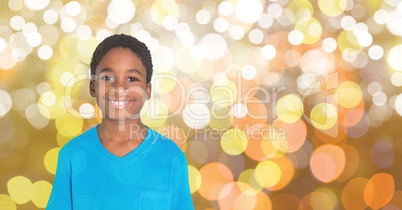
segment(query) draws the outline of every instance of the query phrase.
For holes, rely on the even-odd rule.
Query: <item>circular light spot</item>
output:
[[[220,141],[222,149],[228,154],[231,155],[237,155],[243,153],[247,146],[247,139],[246,134],[242,131],[238,129],[230,129],[223,133],[223,134]]]
[[[73,19],[69,17],[68,18],[64,18],[61,22],[61,27],[63,31],[69,33],[75,30],[75,29],[77,25],[74,19]]]
[[[189,105],[185,107],[183,114],[183,119],[187,126],[194,129],[200,129],[204,128],[208,125],[211,118],[211,114],[208,108],[203,104],[189,104]]]
[[[38,55],[41,60],[49,60],[53,55],[53,50],[50,46],[46,45],[42,45],[44,46],[39,47],[38,51]]]
[[[90,27],[86,25],[82,25],[78,27],[76,31],[78,36],[81,40],[87,40],[91,37],[92,33],[92,31]]]
[[[321,12],[330,17],[334,17],[339,15],[341,14],[345,11],[347,4],[347,0],[319,0],[318,3],[319,9],[320,7]]]
[[[394,86],[398,87],[402,86],[402,73],[400,72],[396,72],[392,74],[391,78],[391,82]]]
[[[354,28],[356,24],[356,20],[351,16],[344,16],[341,20],[341,25],[344,30],[349,31],[354,29],[352,28]]]
[[[260,44],[264,39],[264,34],[261,30],[257,29],[254,29],[249,32],[249,39],[251,43],[256,44]]]
[[[32,32],[27,35],[27,42],[31,47],[35,47],[39,46],[42,42],[42,36],[37,32]]]
[[[248,112],[248,111],[247,107],[243,104],[242,103],[238,103],[233,105],[232,110],[233,116],[235,116],[237,118],[242,118],[246,116]]]
[[[245,33],[245,32],[242,26],[238,25],[235,25],[229,28],[229,33],[232,39],[237,40],[239,40],[243,38]]]
[[[377,173],[371,177],[367,183],[365,188],[364,191],[364,200],[368,206],[372,208],[373,209],[379,209],[385,206],[392,198],[394,194],[395,188],[395,182],[393,176],[389,174],[385,173]]]
[[[289,94],[279,99],[276,105],[276,113],[279,119],[284,122],[289,123],[296,122],[302,116],[303,112],[303,105],[301,100],[298,96],[291,94]]]
[[[399,94],[396,98],[394,104],[395,109],[397,113],[401,116],[402,116],[402,94]]]
[[[394,69],[398,71],[402,71],[402,45],[397,45],[393,47],[389,52],[387,60],[388,64]]]
[[[191,193],[195,193],[200,187],[202,182],[202,177],[200,173],[197,168],[191,165],[189,165],[188,168],[190,191]]]
[[[15,203],[19,204],[24,204],[28,202],[32,199],[33,193],[33,186],[31,181],[27,178],[23,176],[18,176],[11,178],[7,183],[7,187],[9,194],[12,198]]]
[[[55,122],[57,130],[64,136],[68,136],[71,137],[76,136],[82,132],[83,122],[83,120],[77,117],[77,113],[71,111],[67,111],[69,112],[65,112],[61,117],[56,118]]]
[[[374,45],[369,48],[368,53],[369,57],[373,60],[378,60],[382,58],[384,54],[384,51],[382,47],[378,45]]]
[[[378,92],[374,93],[374,94],[372,98],[374,104],[378,106],[384,106],[382,105],[386,104],[387,100],[387,95],[386,97],[385,93],[381,92]]]
[[[322,28],[321,24],[317,19],[309,17],[305,18],[303,18],[297,22],[295,26],[295,30],[300,31],[303,35],[304,36],[303,41],[304,44],[312,44],[318,41],[321,37],[322,32]]]
[[[175,30],[176,26],[178,25],[178,21],[176,17],[170,15],[166,17],[163,20],[163,26],[166,30],[171,31]]]
[[[109,3],[108,8],[108,18],[114,22],[115,23],[119,24],[123,24],[129,22],[134,17],[135,11],[135,6],[132,1],[128,0],[114,0]]]
[[[321,130],[325,130],[329,129],[334,126],[337,122],[338,121],[338,117],[337,110],[334,105],[326,103],[319,103],[311,110],[310,117],[311,122],[314,127]]]
[[[272,16],[271,16],[267,14],[263,14],[259,20],[258,19],[258,23],[262,28],[266,29],[270,28],[273,24],[273,20]]]
[[[56,23],[58,20],[58,14],[55,10],[51,9],[47,10],[46,10],[43,15],[43,19],[45,23],[50,24],[50,25]]]
[[[223,187],[229,183],[233,182],[233,174],[229,168],[225,165],[221,163],[216,162],[212,162],[207,164],[203,166],[202,167],[199,172],[200,172],[202,178],[202,182],[200,187],[198,191],[200,195],[206,199],[211,200],[219,200],[220,198],[220,192]]]
[[[95,109],[92,105],[88,103],[85,103],[80,106],[79,111],[80,115],[84,118],[89,119],[93,117],[95,113]]]
[[[227,20],[223,18],[217,18],[214,22],[214,27],[215,31],[222,33],[223,32],[227,31],[229,27],[229,24]]]
[[[335,39],[330,37],[329,38],[325,38],[322,43],[322,47],[325,52],[330,53],[334,52],[335,51],[337,47],[337,43]]]
[[[6,91],[2,90],[0,90],[0,99],[1,97],[0,104],[0,118],[6,115],[10,110],[12,106],[12,101],[11,97]]]
[[[7,45],[6,41],[2,38],[0,36],[0,52],[2,52],[6,49]]]
[[[345,165],[345,154],[343,150],[339,146],[330,144],[325,144],[315,149],[310,159],[310,167],[313,174],[316,178],[322,182],[327,183],[331,182],[340,176],[344,169]]]
[[[31,125],[37,129],[41,129],[47,126],[49,122],[50,115],[49,111],[44,105],[38,104],[31,104],[25,111],[25,116]]]
[[[8,1],[8,5],[10,9],[10,10],[15,11],[20,11],[23,7],[23,1],[21,0],[10,0]]]
[[[23,17],[19,16],[15,16],[10,19],[10,24],[11,28],[18,31],[18,30],[22,30],[22,29],[25,24],[25,19]]]
[[[364,200],[364,195],[363,197],[364,189],[368,181],[368,179],[362,178],[354,178],[349,181],[344,187],[342,191],[341,199],[344,207],[346,208],[344,209],[366,209],[367,205]]]
[[[247,65],[242,68],[241,73],[242,77],[247,80],[252,80],[256,77],[257,73],[257,72],[254,66],[250,65]]]
[[[204,9],[203,9],[199,11],[198,11],[196,15],[196,19],[198,23],[204,25],[210,22],[211,18],[211,15],[209,11]]]
[[[269,60],[271,60],[276,57],[277,52],[275,47],[271,45],[265,45],[265,46],[261,48],[261,55],[264,59]]]
[[[253,23],[257,21],[261,16],[263,12],[263,8],[261,2],[258,0],[238,0],[235,7],[235,13],[238,19],[243,22],[246,23]]]
[[[380,84],[377,82],[373,82],[368,85],[367,90],[370,95],[374,95],[376,92],[381,91],[382,91],[382,87],[381,84]]]
[[[41,10],[48,6],[48,5],[50,2],[50,0],[24,0],[24,4],[27,5],[25,6],[32,10],[37,11]]]
[[[49,182],[45,181],[38,181],[34,183],[33,184],[33,189],[32,202],[39,208],[45,208],[48,202],[52,188],[52,186]]]
[[[301,32],[297,30],[295,30],[291,31],[288,35],[288,40],[290,44],[295,45],[299,45],[303,42],[304,36]]]
[[[158,99],[153,99],[152,97],[152,99],[145,101],[140,113],[142,123],[149,125],[152,128],[157,129],[163,126],[166,121],[169,114],[168,112],[168,108],[165,103],[162,100]]]
[[[255,177],[254,177],[258,184],[264,187],[273,187],[278,184],[281,178],[282,174],[281,168],[279,167],[277,163],[267,160],[269,161],[263,161],[259,163],[258,164],[255,169]]]
[[[44,163],[45,167],[51,174],[55,174],[57,166],[58,155],[60,150],[60,147],[55,147],[57,148],[50,149],[46,154],[44,158]]]
[[[232,2],[228,1],[222,1],[219,5],[218,9],[220,14],[224,16],[228,16],[232,14],[234,10],[234,6],[233,6]]]
[[[345,81],[347,82],[342,82],[338,87],[336,91],[338,95],[337,100],[339,105],[345,108],[351,108],[355,107],[359,104],[362,99],[362,92],[358,84],[355,83],[351,81]]]
[[[373,18],[374,16],[374,21],[378,24],[382,25],[386,23],[387,23],[388,17],[389,15],[387,11],[383,9],[380,9],[375,12]]]
[[[227,45],[226,41],[221,35],[212,33],[208,34],[201,39],[200,44],[203,48],[205,51],[205,58],[212,60],[217,60],[223,57],[226,53],[227,49]]]
[[[277,3],[273,3],[269,4],[269,5],[267,9],[267,14],[274,18],[279,18],[282,14],[283,10],[281,5]]]
[[[73,17],[78,15],[79,13],[80,15],[81,10],[81,6],[78,2],[74,1],[72,1],[68,2],[65,6],[66,12],[69,16],[73,16]]]
[[[17,210],[17,207],[15,203],[11,197],[5,194],[0,194],[0,209],[5,210]]]

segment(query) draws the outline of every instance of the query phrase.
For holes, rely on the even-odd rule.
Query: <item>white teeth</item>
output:
[[[123,106],[128,102],[122,101],[111,101],[112,104],[116,106]]]

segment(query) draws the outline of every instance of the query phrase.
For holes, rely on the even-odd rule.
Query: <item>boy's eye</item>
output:
[[[114,81],[115,79],[115,77],[108,75],[104,75],[100,77],[101,80],[108,81]]]
[[[140,81],[139,80],[139,79],[135,77],[129,77],[126,79],[130,82]]]

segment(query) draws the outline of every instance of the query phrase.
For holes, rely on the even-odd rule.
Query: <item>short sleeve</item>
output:
[[[188,175],[188,168],[187,161],[184,154],[182,153],[178,162],[178,168],[174,176],[173,182],[172,193],[172,210],[193,210],[194,208],[190,191]]]
[[[72,208],[71,186],[71,182],[70,163],[68,152],[67,153],[66,148],[62,148],[59,153],[57,167],[55,176],[52,190],[50,198],[46,208],[48,210],[71,210]]]

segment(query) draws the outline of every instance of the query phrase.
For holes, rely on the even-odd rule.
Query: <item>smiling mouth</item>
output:
[[[107,99],[112,106],[113,107],[117,109],[122,109],[126,107],[131,101],[132,103],[132,100],[115,100]]]

